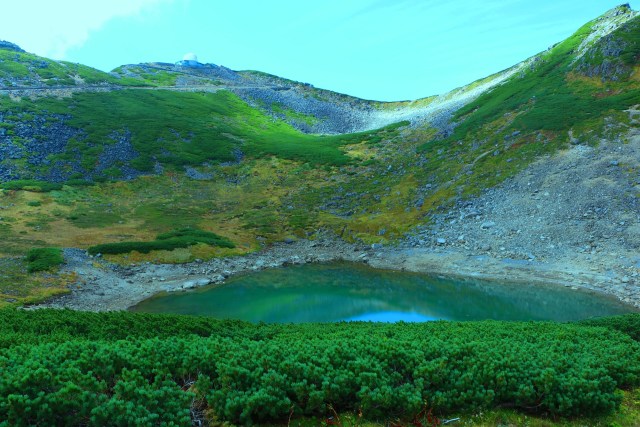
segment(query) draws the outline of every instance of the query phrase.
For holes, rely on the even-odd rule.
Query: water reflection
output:
[[[440,319],[453,320],[547,320],[566,321],[631,312],[633,308],[601,295],[554,286],[499,284],[483,282],[466,282],[440,279],[418,274],[373,269],[363,265],[346,263],[312,264],[267,270],[232,278],[224,285],[195,291],[152,298],[135,307],[136,311],[207,315],[216,317],[280,323],[295,322],[327,322],[347,320],[382,321],[424,321]]]
[[[390,323],[403,321],[404,322],[421,322],[439,320],[443,320],[436,317],[432,317],[413,312],[407,312],[409,313],[394,311],[384,311],[382,312],[375,312],[365,313],[345,320],[350,321],[362,321],[383,322]]]

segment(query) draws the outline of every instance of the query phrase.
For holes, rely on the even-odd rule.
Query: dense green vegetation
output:
[[[598,326],[616,330],[628,335],[636,341],[640,342],[640,316],[636,315],[627,315],[625,316],[620,316],[600,318],[581,321],[580,324],[588,326]]]
[[[0,417],[6,426],[48,423],[71,425],[101,425],[109,414],[112,425],[151,424],[190,425],[189,410],[195,409],[222,420],[246,424],[258,422],[286,422],[289,416],[325,416],[330,408],[337,411],[360,410],[369,419],[411,418],[427,407],[439,415],[505,406],[554,415],[594,415],[612,412],[622,401],[618,389],[640,385],[640,345],[625,334],[608,328],[573,324],[488,322],[403,324],[344,323],[317,325],[266,325],[183,316],[38,310],[31,312],[10,309],[0,311]],[[625,322],[634,315],[605,321],[609,325]]]
[[[16,180],[0,183],[0,188],[7,190],[23,190],[37,192],[49,192],[54,190],[58,190],[62,189],[62,184],[36,180]]]
[[[143,253],[147,253],[158,250],[173,250],[179,248],[184,248],[201,243],[208,245],[227,248],[233,248],[236,246],[228,239],[211,232],[190,228],[184,228],[161,234],[156,237],[156,240],[143,242],[126,242],[109,243],[92,246],[87,251],[93,255],[100,253],[103,254],[120,254],[135,251]]]
[[[34,248],[29,251],[26,259],[28,263],[27,270],[30,272],[46,271],[63,264],[64,260],[61,248]]]

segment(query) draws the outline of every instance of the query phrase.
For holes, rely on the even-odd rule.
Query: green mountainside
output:
[[[522,166],[543,155],[552,153],[572,141],[580,140],[593,145],[606,133],[613,135],[628,126],[629,118],[623,111],[640,102],[640,83],[638,77],[638,67],[640,43],[640,21],[635,13],[625,7],[621,7],[600,18],[585,25],[568,39],[528,61],[526,69],[512,77],[509,81],[482,95],[457,111],[453,119],[459,124],[448,138],[437,138],[426,142],[418,148],[425,155],[427,167],[444,162],[449,180],[448,196],[472,194],[489,187],[520,171]],[[582,57],[577,56],[581,46],[599,27],[599,20],[606,20],[611,15],[628,17],[617,30],[590,46]],[[621,48],[612,50],[603,46],[612,43]],[[617,69],[615,77],[609,74],[609,66]]]
[[[54,61],[25,52],[0,47],[0,86],[8,88],[25,86],[30,87],[70,85],[83,85],[115,83],[118,79],[111,75],[86,66],[60,61]]]
[[[575,149],[590,153],[603,144],[628,156],[602,167],[614,171],[593,181],[593,204],[586,213],[561,211],[554,218],[588,224],[590,234],[576,244],[592,269],[605,268],[594,261],[599,249],[596,216],[622,205],[626,219],[611,224],[625,238],[611,239],[611,260],[626,276],[610,286],[635,292],[640,263],[624,265],[627,250],[637,256],[640,168],[634,146],[640,139],[640,15],[624,4],[581,27],[573,36],[509,69],[440,96],[390,103],[363,100],[257,71],[236,71],[212,64],[189,65],[156,63],[125,65],[108,74],[79,64],[44,59],[0,40],[0,404],[0,425],[272,425],[435,425],[462,414],[464,425],[599,426],[636,426],[640,417],[640,321],[638,315],[568,324],[537,322],[432,322],[421,324],[266,325],[182,316],[16,309],[93,284],[71,268],[60,268],[72,253],[82,253],[94,273],[107,264],[134,283],[124,272],[150,267],[148,263],[188,263],[204,270],[203,260],[249,254],[274,243],[309,239],[324,243],[325,232],[367,248],[390,247],[425,235],[443,245],[429,225],[459,223],[472,215],[474,228],[497,240],[499,224],[485,221],[471,204],[468,212],[454,209],[524,175],[534,166]],[[529,222],[542,221],[537,211],[559,209],[526,183],[534,208],[515,211]],[[613,188],[625,178],[624,201],[603,199],[601,188]],[[582,177],[556,174],[566,193],[578,188]],[[572,156],[564,169],[590,168],[582,164]],[[462,256],[479,258],[470,246]],[[518,236],[521,230],[509,223],[509,233]]]

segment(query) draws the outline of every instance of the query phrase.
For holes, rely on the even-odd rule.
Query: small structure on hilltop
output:
[[[189,67],[200,67],[203,65],[199,62],[198,61],[197,56],[193,53],[188,53],[183,56],[183,60],[176,62],[176,65],[180,66]]]

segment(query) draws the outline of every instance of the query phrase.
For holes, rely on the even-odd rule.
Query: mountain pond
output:
[[[167,293],[152,297],[133,307],[132,311],[200,315],[257,322],[282,323],[352,321],[404,322],[439,320],[512,320],[516,321],[539,320],[569,321],[635,312],[635,308],[603,294],[553,285],[535,285],[500,283],[481,281],[443,279],[422,274],[376,269],[361,264],[340,262],[338,263],[297,265],[270,269],[231,277],[223,284],[180,293]]]

